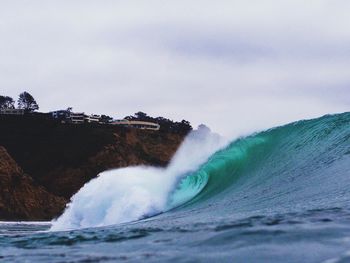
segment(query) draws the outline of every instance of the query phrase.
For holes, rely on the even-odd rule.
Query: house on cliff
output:
[[[51,112],[50,113],[53,119],[60,120],[64,122],[65,121],[70,117],[70,111],[66,110],[59,110]]]
[[[83,112],[79,113],[75,113],[68,110],[57,110],[59,111],[55,111],[51,112],[51,116],[53,119],[61,121],[63,123],[83,124],[83,123],[87,122],[90,123],[99,123],[100,119],[100,116],[98,115],[92,115],[88,116]]]
[[[85,123],[85,121],[86,115],[83,113],[70,113],[70,122],[74,124],[80,124]]]
[[[125,119],[121,120],[116,120],[112,121],[112,118],[104,115],[97,115],[95,114],[87,115],[83,112],[79,113],[75,113],[68,110],[61,110],[52,112],[51,113],[52,118],[60,121],[63,123],[81,124],[86,123],[91,123],[102,124],[115,125],[146,130],[153,130],[157,131],[160,130],[160,124],[155,122],[136,120],[129,120]]]
[[[5,109],[0,109],[0,114],[3,115],[24,115],[25,111],[24,109],[12,109],[9,108]]]
[[[86,122],[91,123],[101,123],[101,117],[102,116],[93,114],[85,117]]]
[[[160,129],[160,125],[158,123],[143,121],[131,120],[127,120],[123,119],[125,120],[117,120],[111,123],[113,125],[117,125],[129,127],[148,130],[153,130],[157,131]]]

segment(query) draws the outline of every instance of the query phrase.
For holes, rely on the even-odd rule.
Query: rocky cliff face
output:
[[[24,173],[20,167],[16,163],[7,152],[5,148],[0,146],[0,216],[1,220],[49,220],[55,215],[59,214],[65,207],[66,200],[62,198],[49,193],[43,187],[36,185],[32,178]]]
[[[62,196],[68,199],[82,187],[87,182],[98,175],[101,171],[117,168],[140,165],[165,166],[169,161],[182,141],[182,136],[171,134],[158,134],[155,132],[131,129],[123,132],[114,131],[114,137],[112,141],[105,145],[99,150],[84,160],[77,166],[65,166],[60,165],[44,173],[40,181],[51,192],[57,195]]]
[[[110,169],[136,165],[166,166],[169,161],[183,140],[185,135],[107,126],[77,125],[67,125],[45,120],[14,118],[0,119],[0,176],[0,220],[44,220],[51,219],[61,214],[70,197],[75,193],[86,183],[103,171]]]

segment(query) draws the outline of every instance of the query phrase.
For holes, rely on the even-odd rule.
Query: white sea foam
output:
[[[58,219],[53,221],[51,230],[55,231],[82,228],[102,226],[128,222],[137,220],[163,212],[168,209],[167,202],[169,195],[174,188],[178,178],[187,173],[195,170],[203,163],[216,151],[225,145],[226,141],[221,137],[205,129],[200,129],[189,134],[180,148],[167,168],[159,168],[138,166],[112,170],[101,173],[98,177],[85,184],[72,198],[64,213]]]

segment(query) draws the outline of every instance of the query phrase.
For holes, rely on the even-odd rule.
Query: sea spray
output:
[[[140,166],[117,169],[103,172],[96,178],[84,185],[71,199],[71,200],[62,216],[52,222],[51,230],[56,231],[83,228],[104,226],[134,221],[160,213],[189,200],[201,190],[200,188],[187,194],[175,202],[169,202],[169,198],[181,179],[189,173],[193,172],[211,156],[215,152],[226,145],[227,141],[218,135],[210,132],[207,128],[201,127],[201,128],[189,134],[175,155],[168,168],[159,168]]]

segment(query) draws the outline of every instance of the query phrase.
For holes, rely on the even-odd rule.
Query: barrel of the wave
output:
[[[204,188],[208,182],[209,176],[204,170],[200,169],[197,171],[192,173],[186,174],[180,178],[176,188],[173,192],[170,193],[169,199],[167,205],[167,210],[169,210],[184,204],[199,194]]]

